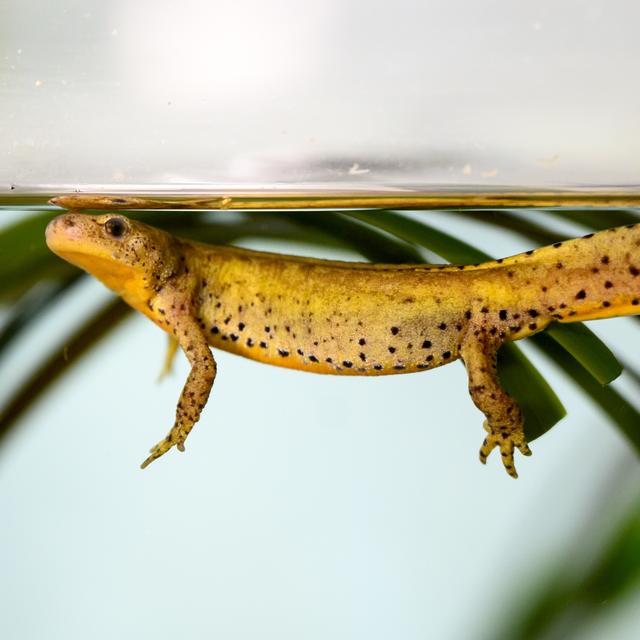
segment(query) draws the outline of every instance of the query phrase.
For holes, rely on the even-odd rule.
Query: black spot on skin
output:
[[[548,290],[546,286],[542,286],[541,289],[542,292],[547,292],[547,290]]]
[[[445,351],[442,355],[443,359],[449,359],[451,356],[451,352],[449,351]]]
[[[446,323],[442,322],[438,327],[439,329],[445,331],[447,327]]]
[[[346,360],[342,362],[343,366],[347,368],[351,368],[353,365],[354,364],[350,361],[348,361]]]
[[[241,321],[238,325],[238,327],[239,331],[243,331],[246,325],[242,322]]]
[[[588,234],[582,237],[585,239],[588,239],[592,237],[593,237],[593,235],[595,234],[592,233]]]
[[[218,334],[219,332],[219,328],[217,326],[213,326],[211,329],[211,333],[214,334]]]
[[[495,335],[497,333],[497,329],[496,327],[492,327],[489,331],[490,335]]]
[[[501,258],[494,261],[498,264],[502,264],[502,263],[504,259],[502,258]]]
[[[265,325],[264,330],[266,333],[270,333],[270,326],[266,326]]]
[[[422,348],[425,349],[431,348],[432,344],[432,342],[428,340],[425,340],[422,344]]]
[[[378,371],[383,369],[382,365],[378,364],[375,364],[373,368]]]
[[[310,355],[309,358],[310,361],[315,363],[319,362],[318,358],[316,356],[312,355]]]
[[[396,370],[404,370],[406,368],[405,365],[397,364],[399,365],[394,365],[393,369]]]
[[[525,251],[525,255],[530,256],[534,253],[534,250],[530,250],[526,252]]]
[[[576,299],[582,299],[586,298],[587,293],[586,292],[584,289],[581,289],[575,296]]]
[[[467,320],[471,319],[472,315],[472,312],[469,310],[468,309],[465,313],[465,317]]]
[[[267,347],[267,343],[263,341],[261,341],[259,346],[264,349],[268,348]]]
[[[327,357],[325,361],[330,364],[334,361],[332,359],[331,357]]]
[[[421,364],[417,364],[417,368],[420,369],[427,369],[428,367],[428,365],[424,363],[419,363]]]
[[[603,303],[603,307],[608,307],[610,306],[610,302],[606,301],[604,302]]]
[[[251,347],[254,346],[254,340],[253,342],[252,338],[248,338],[246,342],[247,347]]]
[[[298,347],[297,351],[298,355],[303,356],[304,354],[304,353],[301,348],[300,350]]]
[[[561,262],[557,262],[556,264],[556,268],[558,269],[562,269],[563,267],[563,263]]]
[[[235,342],[236,341],[239,339],[239,336],[235,334],[230,334],[230,336],[231,340]]]
[[[562,246],[562,242],[558,242],[552,245],[554,248],[558,248]]]
[[[529,311],[528,309],[528,315],[531,317],[536,317],[539,315],[538,311],[534,309],[530,309]]]
[[[224,324],[227,325],[228,325],[231,319],[231,316],[228,316],[228,317],[224,319]]]
[[[433,355],[428,355],[430,356],[427,356],[426,360],[430,362],[431,361],[435,358],[434,357]]]
[[[364,362],[366,362],[366,355],[364,353],[360,353],[359,356],[360,359]]]
[[[488,313],[489,311],[489,309],[485,306],[481,308],[481,313]]]
[[[359,340],[359,344],[360,346],[364,346],[366,344],[366,340],[364,338],[360,338]]]
[[[605,281],[604,286],[604,287],[608,289],[613,287],[613,283],[609,281]]]
[[[602,256],[601,261],[602,264],[609,264],[610,261],[609,256],[605,255],[606,256]]]
[[[499,311],[499,318],[502,320],[506,320],[507,318],[507,311],[503,309]]]
[[[391,354],[395,353],[396,349],[395,347],[391,346],[390,347],[389,345],[388,350]]]
[[[397,335],[399,332],[399,328],[395,326],[394,326],[390,328],[392,335]]]
[[[638,268],[634,266],[630,266],[629,269],[630,274],[635,277],[639,275],[640,274],[640,270]]]
[[[278,354],[282,357],[287,357],[289,356],[289,352],[283,349],[278,349]]]
[[[535,331],[537,328],[537,324],[535,323],[530,323],[528,326],[531,331]]]

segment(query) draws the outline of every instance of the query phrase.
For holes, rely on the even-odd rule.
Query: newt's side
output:
[[[468,369],[470,397],[487,418],[484,425],[488,433],[479,452],[482,463],[497,445],[507,472],[517,478],[513,458],[514,447],[529,456],[520,408],[501,386],[496,375],[496,353],[502,343],[540,332],[552,321],[567,322],[640,313],[640,225],[612,229],[477,266],[382,265],[318,260],[188,242],[120,215],[107,214],[96,216],[68,213],[53,219],[46,232],[48,246],[58,255],[94,275],[177,340],[192,366],[177,407],[175,423],[168,436],[154,447],[143,468],[175,445],[181,451],[208,398],[217,370],[209,345],[274,365],[315,372],[348,375],[379,375],[413,372],[433,368],[461,358]]]

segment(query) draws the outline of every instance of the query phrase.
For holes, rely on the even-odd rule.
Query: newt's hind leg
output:
[[[216,374],[216,364],[205,337],[196,322],[187,315],[177,319],[172,327],[175,331],[176,339],[184,351],[191,365],[191,370],[182,391],[177,407],[174,425],[168,435],[151,449],[151,453],[141,465],[143,469],[170,449],[175,445],[180,451],[184,451],[184,443],[195,423],[199,420],[201,412],[207,402]]]
[[[474,403],[487,416],[483,426],[488,433],[480,449],[480,461],[484,464],[489,454],[495,447],[499,448],[504,466],[508,474],[517,479],[513,453],[516,448],[524,455],[531,455],[523,430],[523,416],[520,408],[514,399],[502,388],[497,375],[497,353],[500,343],[481,330],[477,336],[470,331],[463,343],[460,353],[468,373],[470,394]]]

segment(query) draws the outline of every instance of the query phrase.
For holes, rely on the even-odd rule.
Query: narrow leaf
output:
[[[67,342],[64,350],[57,351],[36,369],[9,403],[0,413],[0,442],[16,421],[29,407],[33,405],[48,387],[91,349],[100,339],[119,324],[131,310],[123,301],[118,298],[109,302],[95,315],[84,323]]]
[[[566,357],[566,353],[557,342],[543,332],[537,336],[537,342],[544,354],[548,357],[581,387],[584,392],[609,416],[625,435],[635,448],[636,452],[640,454],[640,413],[616,390],[610,386],[603,386],[578,363],[576,359]]]

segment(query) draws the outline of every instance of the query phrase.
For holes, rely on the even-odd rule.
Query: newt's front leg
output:
[[[140,465],[143,469],[166,452],[175,445],[180,451],[184,451],[184,443],[195,423],[199,420],[201,412],[207,401],[216,375],[216,364],[205,337],[197,323],[191,316],[181,315],[167,320],[180,346],[184,351],[191,365],[191,370],[184,386],[177,406],[174,426],[166,437],[151,449],[151,455]]]
[[[500,343],[482,329],[476,330],[471,326],[461,346],[461,355],[468,373],[470,394],[474,403],[487,416],[483,426],[488,433],[480,449],[480,461],[484,464],[489,454],[495,447],[499,447],[505,469],[513,478],[517,478],[514,462],[513,453],[515,447],[524,455],[531,455],[524,433],[522,412],[515,400],[502,388],[497,375],[497,353]]]

